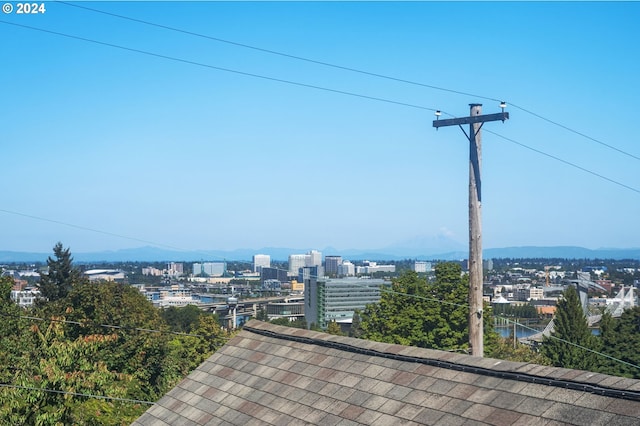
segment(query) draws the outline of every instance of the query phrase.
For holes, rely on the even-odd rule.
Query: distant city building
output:
[[[337,275],[341,277],[345,277],[354,276],[355,274],[355,265],[349,261],[348,260],[344,260],[339,266],[338,264],[338,271]]]
[[[184,274],[184,267],[183,263],[172,262],[168,262],[167,265],[166,273],[167,275],[172,277],[176,277],[180,276]]]
[[[356,267],[356,274],[361,275],[372,274],[376,272],[395,272],[396,269],[395,265],[377,265],[377,262],[364,261],[362,266]]]
[[[142,275],[149,276],[161,276],[163,275],[163,271],[157,268],[153,267],[143,267],[142,270]]]
[[[257,272],[259,273],[263,267],[269,268],[271,266],[270,263],[270,255],[260,254],[258,254],[253,256],[253,272]]]
[[[426,273],[431,271],[432,270],[432,266],[431,262],[421,261],[415,261],[413,266],[413,270],[418,273]]]
[[[12,290],[10,294],[11,300],[17,304],[22,308],[25,308],[33,306],[37,298],[40,297],[40,291],[36,289],[27,288],[23,290]]]
[[[305,267],[299,269],[298,278],[298,282],[304,283],[308,279],[312,277],[315,278],[322,279],[324,276],[324,268],[321,266],[313,266],[311,267]]]
[[[269,267],[262,267],[261,270],[260,280],[261,284],[265,282],[263,281],[274,279],[272,280],[277,280],[283,283],[288,281],[288,276],[287,271],[282,269]]]
[[[325,257],[325,272],[327,276],[334,277],[338,276],[338,267],[342,262],[342,256],[335,256],[331,255]]]
[[[493,271],[494,268],[493,261],[492,259],[488,259],[483,261],[483,268],[488,271]]]
[[[543,299],[544,297],[544,291],[542,287],[535,287],[527,285],[515,289],[515,296],[516,300],[521,301],[527,301]]]
[[[376,279],[345,278],[341,279],[325,279],[319,280],[311,276],[305,282],[305,318],[308,326],[315,324],[324,329],[330,321],[351,324],[355,310],[364,310],[367,304],[378,303],[380,299],[380,287],[384,284],[384,280]]]
[[[304,319],[304,301],[300,298],[286,299],[284,303],[268,303],[266,306],[266,312],[269,320],[280,318],[286,318],[291,321]]]
[[[322,254],[320,251],[314,250],[310,250],[306,255],[305,262],[305,266],[321,266],[322,264]]]
[[[123,282],[125,279],[125,274],[123,271],[114,269],[92,269],[84,272],[83,275],[91,281],[106,281]]]
[[[215,277],[219,277],[223,276],[226,272],[226,262],[206,262],[202,263],[193,263],[193,275],[196,276]]]
[[[268,279],[270,280],[265,280],[262,284],[262,288],[263,290],[272,291],[280,291],[282,288],[282,283],[278,280],[272,279]]]
[[[307,254],[293,254],[288,257],[289,263],[289,267],[288,271],[290,276],[298,276],[299,269],[306,266],[306,262]]]
[[[299,282],[296,280],[292,280],[290,283],[292,292],[304,292],[304,282]]]

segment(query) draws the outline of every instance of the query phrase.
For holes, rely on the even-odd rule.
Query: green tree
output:
[[[468,277],[461,274],[461,266],[456,263],[439,263],[435,268],[436,280],[434,284],[428,284],[425,278],[418,276],[414,271],[408,271],[393,281],[391,291],[384,291],[379,303],[368,305],[361,314],[362,338],[390,343],[449,350],[464,350],[468,348]]]
[[[361,338],[362,334],[361,319],[361,314],[359,310],[356,310],[353,315],[351,327],[349,331],[349,335],[350,337]]]
[[[28,327],[26,320],[20,317],[24,314],[21,310],[10,298],[11,290],[14,284],[13,278],[7,277],[0,277],[0,367],[0,382],[5,383],[11,382],[13,377],[22,357],[21,354],[28,351],[25,345],[24,335],[27,331]]]
[[[550,360],[542,354],[526,345],[516,342],[515,347],[514,346],[513,338],[508,339],[499,337],[491,347],[489,351],[485,351],[485,354],[490,357],[505,360],[511,361],[532,363],[540,365],[550,365]]]
[[[0,390],[0,418],[5,419],[8,424],[41,425],[58,425],[65,424],[84,425],[107,424],[128,424],[140,415],[147,407],[137,403],[89,398],[71,394],[83,394],[121,398],[126,398],[132,384],[132,376],[110,371],[101,357],[101,348],[117,337],[110,335],[88,335],[71,341],[65,334],[64,317],[54,317],[50,323],[42,329],[36,324],[32,325],[24,337],[29,343],[30,349],[24,352],[11,381],[15,387],[7,387]]]
[[[80,273],[73,265],[73,260],[69,248],[64,249],[62,243],[58,242],[53,249],[55,258],[49,256],[47,260],[48,272],[41,274],[40,280],[38,287],[42,297],[51,302],[64,298],[71,291],[72,287],[80,281]]]
[[[640,366],[640,307],[633,307],[635,308],[625,310],[618,319],[612,318],[610,314],[604,314],[600,324],[600,337],[602,341],[602,352],[616,359],[615,360],[599,357],[599,371],[608,374],[623,376],[631,378],[640,379],[640,369],[636,366]],[[626,363],[622,363],[616,360],[624,361]]]
[[[110,370],[132,375],[140,384],[139,393],[131,396],[138,399],[154,400],[163,395],[166,390],[175,383],[179,375],[177,368],[162,362],[170,353],[169,341],[171,335],[161,332],[170,330],[160,316],[159,311],[135,288],[121,283],[107,282],[96,284],[84,282],[75,286],[66,298],[60,301],[60,307],[69,320],[80,322],[82,326],[68,325],[68,334],[72,338],[95,334],[99,335],[114,334],[118,337],[102,349],[102,356]],[[145,330],[158,330],[151,332]]]
[[[197,326],[199,317],[203,314],[203,311],[195,305],[188,305],[183,307],[176,307],[172,306],[161,310],[160,315],[170,327],[172,331],[181,332],[190,332],[192,328]]]
[[[343,335],[343,333],[339,324],[334,320],[328,323],[326,332],[330,334],[337,335]]]
[[[551,362],[555,366],[573,369],[592,370],[596,367],[596,360],[594,354],[586,349],[598,350],[598,339],[589,331],[587,320],[584,314],[577,291],[573,286],[569,286],[563,293],[562,299],[558,302],[554,322],[554,330],[550,337],[544,337],[541,351]]]

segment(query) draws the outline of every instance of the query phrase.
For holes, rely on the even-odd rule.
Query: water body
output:
[[[527,337],[540,332],[544,329],[542,328],[535,328],[530,326],[524,327],[516,324],[516,338],[521,339],[519,338]],[[504,338],[508,338],[513,336],[513,332],[514,328],[512,324],[509,326],[494,326],[494,329]]]
[[[541,332],[544,328],[535,328],[530,326],[524,327],[516,324],[516,336],[518,339],[530,336],[537,333]],[[509,338],[513,336],[513,325],[508,326],[494,326],[494,329],[499,333],[501,337],[505,338]],[[590,328],[592,335],[599,335],[601,331],[597,328]]]

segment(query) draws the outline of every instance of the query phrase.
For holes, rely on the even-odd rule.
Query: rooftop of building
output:
[[[241,332],[202,364],[141,416],[133,425],[288,425],[303,424],[326,425],[416,425],[420,424],[457,425],[638,425],[640,417],[640,381],[590,372],[475,357],[463,354],[381,343],[280,326],[253,320],[246,324]]]

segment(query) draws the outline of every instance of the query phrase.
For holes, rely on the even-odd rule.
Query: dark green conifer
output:
[[[42,297],[49,301],[55,301],[66,297],[74,285],[80,281],[80,273],[73,265],[73,260],[69,248],[64,249],[62,243],[58,242],[53,249],[55,259],[50,256],[47,258],[48,272],[40,274],[40,282],[38,286]]]
[[[577,291],[574,287],[570,286],[565,291],[562,298],[558,303],[554,320],[554,330],[550,336],[544,339],[541,350],[544,355],[549,358],[554,366],[573,369],[592,370],[596,367],[595,354],[585,349],[598,350],[598,339],[589,331],[587,320],[583,311]]]

